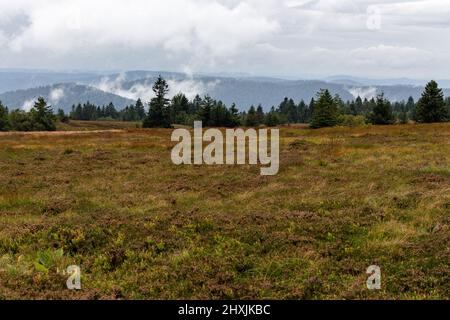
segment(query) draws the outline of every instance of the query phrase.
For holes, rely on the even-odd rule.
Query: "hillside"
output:
[[[64,83],[54,85],[34,88],[30,89],[13,91],[0,94],[0,100],[5,105],[11,108],[16,108],[29,109],[38,97],[44,97],[55,110],[60,108],[68,112],[73,104],[83,103],[88,101],[97,105],[104,105],[112,102],[118,109],[134,103],[134,101],[111,93],[105,92],[90,86],[70,83]]]
[[[130,72],[107,74],[94,74],[90,73],[82,74],[30,74],[31,79],[25,80],[22,76],[23,86],[31,85],[35,78],[50,82],[52,78],[59,81],[51,85],[8,92],[0,94],[0,101],[11,107],[29,107],[31,101],[40,95],[45,97],[54,106],[69,110],[72,104],[89,101],[99,105],[104,105],[112,102],[120,109],[140,98],[147,102],[152,98],[152,85],[159,74],[169,81],[172,95],[182,91],[191,99],[197,94],[209,95],[224,102],[228,105],[235,102],[240,110],[247,110],[250,106],[261,104],[266,111],[272,106],[277,106],[286,97],[292,98],[298,103],[301,99],[308,103],[320,89],[328,89],[333,94],[339,94],[344,101],[352,100],[358,96],[369,99],[383,92],[388,99],[392,101],[406,100],[411,96],[416,100],[420,98],[423,88],[418,84],[423,82],[405,79],[389,80],[374,80],[357,78],[331,77],[325,80],[288,80],[266,77],[260,77],[195,75],[189,76],[181,73],[158,71],[128,71]],[[2,78],[6,73],[0,73],[0,84],[6,81]],[[444,89],[445,96],[450,96],[450,89]],[[370,81],[377,83],[372,85]]]

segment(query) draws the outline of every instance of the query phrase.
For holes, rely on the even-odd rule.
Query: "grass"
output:
[[[450,124],[389,126],[311,130],[301,126],[281,128],[281,163],[279,175],[272,177],[260,177],[258,166],[174,166],[170,159],[170,129],[145,130],[122,124],[105,127],[105,123],[73,122],[64,128],[73,132],[0,134],[0,299],[286,299],[449,299],[450,145]],[[61,271],[71,264],[81,265],[82,291],[70,291],[65,287],[67,276]],[[365,286],[367,266],[378,264],[382,271],[382,290],[370,292]],[[96,131],[108,128],[113,131]]]
[[[102,130],[125,129],[130,129],[142,127],[141,126],[140,122],[135,122],[113,121],[73,121],[73,120],[68,123],[62,123],[60,121],[57,125],[57,131],[72,131],[81,130],[85,131]]]

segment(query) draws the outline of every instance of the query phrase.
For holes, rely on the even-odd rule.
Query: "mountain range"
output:
[[[309,102],[320,89],[329,89],[332,94],[339,94],[344,101],[352,100],[358,96],[369,99],[382,92],[392,101],[406,100],[411,96],[417,100],[420,96],[426,80],[414,80],[405,78],[397,79],[369,79],[346,76],[335,76],[322,79],[310,80],[291,80],[268,77],[254,77],[247,75],[221,75],[203,74],[187,75],[182,73],[158,71],[98,72],[81,72],[77,71],[63,72],[19,70],[12,70],[2,69],[0,73],[0,101],[12,109],[16,108],[29,109],[37,98],[43,96],[55,109],[61,108],[68,112],[73,104],[83,103],[88,101],[98,105],[105,105],[111,102],[119,109],[132,104],[140,97],[144,101],[149,101],[152,96],[152,86],[156,78],[160,75],[167,79],[171,90],[171,95],[181,92],[185,93],[189,98],[193,98],[196,94],[203,95],[207,94],[228,104],[235,103],[239,109],[246,110],[249,106],[261,104],[267,111],[272,105],[277,105],[286,97],[292,98],[296,101],[302,100]],[[450,80],[440,80],[440,85],[444,87],[444,94],[450,97]]]

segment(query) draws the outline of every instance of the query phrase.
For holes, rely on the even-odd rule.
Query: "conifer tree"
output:
[[[235,103],[233,103],[230,108],[230,127],[236,127],[240,125],[241,123],[239,114],[239,110],[237,108]]]
[[[309,104],[308,108],[307,117],[307,121],[306,121],[307,123],[311,122],[313,114],[314,114],[314,111],[316,102],[314,98],[312,98]]]
[[[301,100],[297,108],[298,120],[299,123],[307,123],[308,121],[308,108],[304,101],[302,100]]]
[[[212,118],[212,114],[215,103],[215,102],[211,97],[207,95],[201,102],[199,111],[198,112],[199,117],[205,127],[208,126],[212,126],[213,124]]]
[[[170,128],[171,126],[169,107],[169,101],[166,97],[169,91],[169,88],[167,83],[160,75],[153,86],[153,92],[155,93],[155,97],[150,100],[149,107],[149,111],[146,117],[143,122],[143,128],[153,128],[157,127],[164,128]]]
[[[437,81],[431,80],[426,86],[421,98],[418,102],[416,113],[416,118],[418,122],[427,123],[448,121],[448,110],[445,103],[443,91],[438,86]]]
[[[137,120],[143,120],[145,117],[145,109],[144,104],[143,104],[141,99],[139,98],[136,103],[135,106],[136,113],[138,118]]]
[[[8,108],[3,106],[0,100],[0,131],[6,131],[10,130],[9,115]]]
[[[381,125],[385,125],[394,123],[394,116],[393,116],[391,103],[386,99],[384,98],[384,94],[382,93],[377,96],[375,103],[375,104],[372,111],[369,116],[369,120],[372,124]]]
[[[51,106],[48,106],[44,98],[40,97],[35,103],[30,112],[30,116],[32,123],[34,131],[56,131],[55,118]]]
[[[273,127],[276,126],[280,124],[280,119],[279,115],[276,111],[274,107],[272,107],[270,111],[266,114],[264,124],[269,127]]]
[[[354,115],[362,114],[363,112],[363,101],[361,97],[359,95],[355,100],[355,111]]]
[[[254,106],[252,105],[249,110],[246,116],[245,125],[248,127],[254,127],[258,125],[256,110]]]
[[[182,93],[179,93],[173,97],[172,100],[171,109],[170,107],[171,113],[171,119],[172,123],[182,124],[186,122],[187,117],[189,110],[189,101],[187,97]]]
[[[318,94],[318,100],[314,106],[314,111],[311,123],[311,128],[317,128],[335,126],[338,122],[338,109],[335,100],[332,96],[328,90],[321,90]]]
[[[262,107],[261,104],[259,104],[256,110],[256,119],[257,125],[260,125],[264,123],[265,115]]]

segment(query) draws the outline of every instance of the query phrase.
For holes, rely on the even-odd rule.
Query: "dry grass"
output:
[[[140,299],[193,298],[356,299],[420,299],[449,298],[450,146],[450,124],[310,130],[302,126],[282,128],[281,165],[279,174],[274,177],[260,177],[258,166],[174,166],[170,159],[170,130],[148,130],[112,127],[113,131],[40,134],[0,134],[0,298],[43,298]],[[79,264],[82,269],[82,291],[74,292],[65,289],[66,277],[59,272],[71,264]],[[377,263],[382,269],[382,291],[368,291],[365,286],[366,267]],[[96,125],[74,122],[64,129],[77,131],[105,129]],[[42,254],[50,257],[44,271],[35,266]]]

